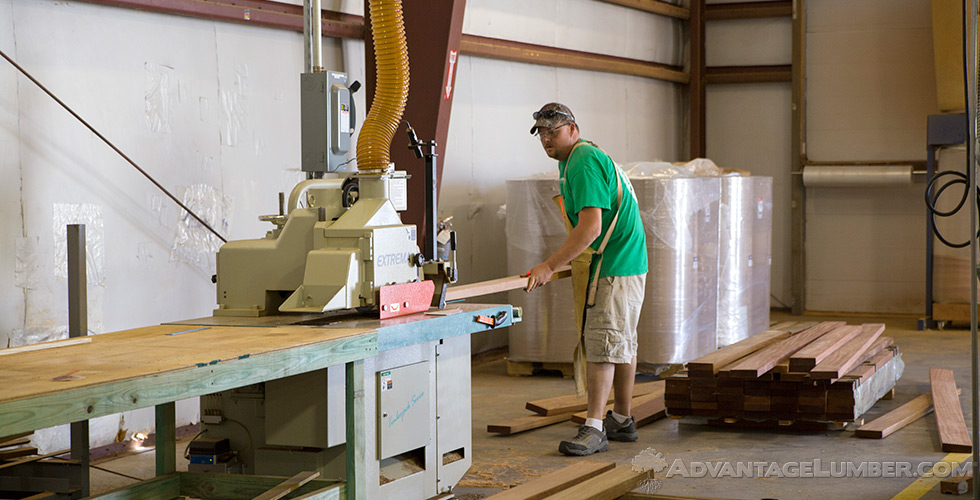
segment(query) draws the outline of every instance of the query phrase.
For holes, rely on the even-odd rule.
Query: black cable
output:
[[[214,229],[204,220],[188,208],[163,186],[112,143],[62,101],[0,49],[0,55],[62,107],[117,153],[171,199],[181,208],[185,211],[211,232],[224,243],[228,241]]]
[[[949,217],[955,215],[965,204],[968,198],[969,186],[969,179],[968,174],[958,171],[948,170],[934,175],[927,185],[925,192],[925,201],[932,221],[933,231],[936,237],[945,245],[954,248],[963,248],[970,245],[969,239],[961,243],[951,243],[947,238],[943,236],[937,225],[937,217]],[[950,187],[959,184],[965,185],[960,199],[955,208],[948,211],[941,211],[936,208],[936,204],[944,191]],[[954,177],[941,185],[933,194],[934,188],[939,180],[948,176]],[[980,210],[980,187],[978,187],[975,200]],[[979,230],[976,237],[980,238]],[[971,171],[967,165],[968,172]]]

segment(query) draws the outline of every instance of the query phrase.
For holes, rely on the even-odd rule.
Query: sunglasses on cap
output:
[[[533,119],[537,120],[543,118],[548,119],[552,119],[560,116],[570,120],[574,121],[573,117],[569,114],[564,112],[551,109],[546,109],[537,111],[532,114]]]

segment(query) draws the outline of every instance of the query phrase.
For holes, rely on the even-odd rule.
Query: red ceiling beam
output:
[[[706,20],[713,20],[748,19],[760,18],[791,17],[793,10],[792,0],[778,0],[776,1],[768,1],[733,3],[715,4],[710,4],[706,6]]]
[[[460,48],[461,53],[469,55],[535,64],[554,66],[646,77],[687,84],[689,80],[688,74],[683,71],[681,67],[639,60],[512,41],[464,34]]]
[[[130,8],[144,11],[179,15],[212,20],[218,20],[303,32],[303,6],[286,4],[267,0],[237,0],[233,1],[208,0],[82,0],[89,3]],[[363,38],[365,30],[364,19],[359,16],[324,10],[322,14],[322,36],[345,38]]]
[[[770,66],[722,66],[706,68],[706,83],[711,84],[761,83],[778,82],[792,82],[792,65],[772,65]]]

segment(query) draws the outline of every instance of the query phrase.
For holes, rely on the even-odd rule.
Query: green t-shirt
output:
[[[637,275],[647,273],[648,265],[645,232],[638,208],[635,192],[628,178],[622,170],[615,166],[610,157],[587,141],[578,141],[582,144],[576,147],[566,162],[559,162],[560,185],[566,214],[573,227],[578,224],[578,213],[585,207],[596,207],[601,209],[602,233],[590,246],[597,251],[615,215],[618,189],[615,175],[619,175],[622,182],[623,192],[622,204],[618,221],[604,251],[600,277]],[[598,259],[594,259],[592,275],[595,266]]]

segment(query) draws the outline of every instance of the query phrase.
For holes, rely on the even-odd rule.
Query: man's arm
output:
[[[565,265],[584,251],[594,241],[601,235],[601,209],[597,207],[585,207],[578,214],[578,223],[569,234],[563,245],[544,262],[534,267],[529,273],[526,291],[528,292],[548,282],[556,269]]]

